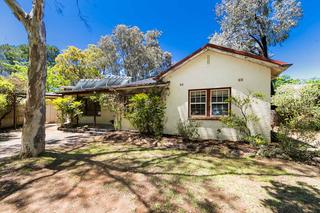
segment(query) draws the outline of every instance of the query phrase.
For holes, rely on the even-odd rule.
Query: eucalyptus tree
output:
[[[129,27],[125,25],[118,25],[113,31],[111,35],[103,36],[100,40],[98,45],[104,53],[102,58],[100,58],[100,63],[104,68],[106,74],[124,75],[131,76],[135,80],[142,79],[157,73],[171,65],[171,54],[162,50],[159,43],[159,39],[161,35],[161,32],[154,30],[148,31],[144,34],[137,26]]]
[[[46,60],[46,30],[44,20],[44,0],[32,0],[32,10],[28,13],[14,0],[4,0],[16,17],[23,25],[28,35],[29,57],[28,82],[27,87],[27,98],[26,103],[24,124],[22,132],[22,142],[21,155],[24,157],[36,156],[45,150],[45,94],[46,72],[47,61]]]
[[[32,6],[30,11],[26,12],[19,4],[16,0],[3,0],[5,2],[18,20],[24,27],[28,35],[29,61],[28,70],[27,97],[25,111],[25,116],[22,134],[22,139],[21,156],[26,157],[37,156],[45,150],[45,111],[46,113],[45,102],[46,76],[47,59],[46,40],[46,29],[44,21],[45,4],[45,0],[32,0]],[[79,0],[76,0],[80,18],[81,20],[85,21],[79,9]]]
[[[303,14],[300,0],[222,0],[216,7],[216,12],[221,29],[221,33],[215,33],[211,39],[211,43],[246,51],[261,55],[268,58],[269,56],[269,52],[268,47],[276,45],[286,40],[289,36],[291,29],[297,26],[299,21]]]

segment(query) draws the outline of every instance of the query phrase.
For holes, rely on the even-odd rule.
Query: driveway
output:
[[[80,133],[74,133],[58,131],[57,129],[57,125],[55,124],[47,124],[46,127],[46,147],[49,148],[53,148],[61,146],[61,147],[66,146],[73,144],[80,143],[81,141],[90,137],[88,134]],[[21,145],[21,128],[20,130],[12,131],[5,133],[0,133],[0,159],[5,157],[9,157],[14,155],[19,154],[20,149]]]

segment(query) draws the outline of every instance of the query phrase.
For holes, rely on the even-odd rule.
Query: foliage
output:
[[[66,97],[62,98],[60,97],[56,99],[51,102],[56,106],[58,113],[58,118],[61,125],[62,127],[68,120],[72,123],[73,120],[82,115],[82,102],[78,101],[77,101],[72,97]]]
[[[81,79],[87,79],[100,77],[100,72],[96,62],[97,58],[99,58],[101,54],[101,50],[93,45],[89,45],[87,49],[83,50],[76,48],[78,47],[71,46],[64,50],[63,53],[57,56],[55,66],[49,69],[52,74],[53,72],[58,79],[57,82],[59,82],[60,86],[74,85]],[[54,82],[51,78],[49,82]],[[53,83],[54,87],[57,83]]]
[[[261,55],[269,58],[268,47],[270,46],[274,46],[285,41],[289,36],[291,29],[297,26],[299,21],[302,16],[302,11],[301,2],[298,0],[223,0],[216,7],[216,12],[221,29],[221,33],[215,33],[210,41],[216,44],[246,51]]]
[[[0,45],[0,52],[2,52],[3,56],[2,61],[12,65],[19,63],[21,64],[29,62],[28,61],[28,56],[29,58],[28,51],[28,46],[24,44],[15,46],[16,45],[2,44],[4,45]]]
[[[0,124],[1,126],[1,121],[11,110],[14,99],[15,85],[7,79],[2,77],[0,77]]]
[[[148,94],[144,93],[139,93],[141,94],[137,94],[130,98],[129,103],[129,109],[126,116],[134,127],[139,130],[140,133],[145,134],[149,134],[157,136],[161,135],[163,131],[165,119],[165,103],[159,94],[153,93]]]
[[[282,148],[286,154],[295,159],[302,160],[307,160],[310,156],[307,151],[307,147],[300,141],[306,142],[314,139],[314,134],[320,130],[320,84],[305,84],[303,85],[283,85],[278,89],[276,95],[272,99],[273,104],[277,106],[276,111],[280,119],[280,125],[278,129],[277,137],[280,142]]]
[[[0,62],[2,62],[11,65],[22,65],[26,66],[28,65],[29,55],[29,49],[28,45],[24,44],[19,45],[15,46],[16,45],[2,44],[4,45],[0,45],[0,53],[3,57],[0,57]],[[53,66],[55,63],[55,59],[60,52],[60,50],[55,46],[51,45],[47,45],[47,60],[48,66]]]
[[[113,93],[100,94],[99,99],[101,106],[104,106],[109,110],[115,114],[114,127],[116,130],[120,130],[122,127],[122,119],[123,119],[126,107],[126,104],[123,96],[122,96],[116,91],[111,92]]]
[[[98,45],[103,52],[103,56],[100,60],[100,64],[104,67],[105,72],[104,74],[123,75],[132,76],[133,80],[142,79],[158,73],[169,67],[171,64],[171,54],[162,50],[158,40],[161,35],[160,31],[152,30],[144,33],[137,27],[129,27],[125,25],[118,25],[113,31],[111,35],[107,35],[101,38]]]
[[[191,120],[183,121],[179,120],[177,127],[179,135],[183,137],[183,139],[188,140],[194,140],[198,139],[200,135],[199,136],[198,128],[200,127],[200,123],[196,122],[197,121]]]
[[[20,86],[15,85],[19,92],[25,92],[26,90],[27,79],[29,50],[27,45],[19,45],[17,46],[5,44],[0,46],[0,73],[7,76],[19,85]],[[47,49],[47,63],[48,65],[46,90],[50,92],[57,90],[61,86],[66,84],[57,73],[53,71],[52,67],[55,63],[55,58],[61,51],[56,47],[48,44]]]
[[[308,130],[315,131],[320,130],[320,84],[307,84],[303,85],[285,85],[279,88],[276,94],[272,99],[273,104],[277,107],[276,111],[280,119],[281,124],[285,125],[285,126],[294,131],[301,131],[299,130],[308,131]]]
[[[288,75],[284,75],[277,77],[274,81],[273,79],[273,83],[275,90],[282,86],[282,85],[291,84],[300,84],[301,82],[301,80],[299,79],[294,79]]]
[[[6,111],[9,104],[7,99],[7,95],[3,94],[0,94],[0,117],[2,117],[2,116]]]
[[[250,108],[252,104],[256,102],[256,100],[261,100],[263,99],[263,95],[259,93],[254,93],[250,92],[248,95],[246,94],[243,96],[232,96],[228,101],[239,110],[240,113],[230,113],[230,115],[221,118],[221,122],[227,126],[227,127],[237,129],[235,130],[239,131],[242,136],[242,140],[243,140],[250,143],[254,145],[260,145],[266,143],[262,136],[260,135],[254,135],[249,127],[250,125],[254,125],[255,123],[259,121],[259,118],[253,113],[249,111]]]

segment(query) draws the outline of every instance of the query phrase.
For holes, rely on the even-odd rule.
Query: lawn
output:
[[[319,168],[286,161],[259,159],[246,157],[236,158],[180,150],[151,147],[145,147],[107,140],[102,142],[89,142],[79,145],[62,149],[52,149],[39,158],[23,160],[13,158],[0,162],[0,212],[53,212],[110,212],[291,212],[320,212],[320,172]]]

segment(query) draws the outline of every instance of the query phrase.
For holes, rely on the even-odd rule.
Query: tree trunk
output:
[[[262,46],[263,56],[267,58],[269,58],[268,51],[268,47],[267,40],[266,36],[262,36],[261,40]]]
[[[28,33],[29,51],[29,61],[30,63],[28,71],[27,99],[26,103],[24,124],[22,134],[22,143],[21,156],[26,157],[37,156],[45,150],[45,117],[46,113],[45,104],[45,94],[46,72],[46,35],[44,22],[43,17],[39,18],[34,18],[30,23],[28,27],[29,29]]]

